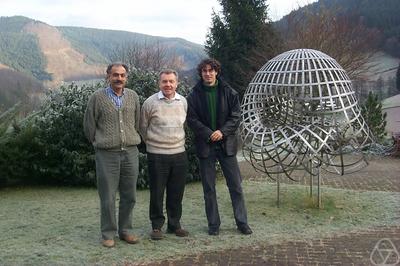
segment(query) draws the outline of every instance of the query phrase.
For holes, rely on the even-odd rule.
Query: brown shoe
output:
[[[174,233],[176,236],[181,237],[186,237],[190,234],[189,233],[188,231],[183,229],[184,228],[179,228],[175,230],[169,229],[167,230],[169,234],[170,233]]]
[[[132,234],[124,234],[120,235],[120,240],[124,241],[130,244],[135,244],[139,242],[139,238],[136,236]]]
[[[150,235],[151,239],[154,240],[159,240],[163,239],[163,232],[162,234],[161,230],[157,229],[153,229]]]
[[[112,239],[103,239],[102,242],[102,244],[104,247],[111,248],[115,246],[115,241]]]

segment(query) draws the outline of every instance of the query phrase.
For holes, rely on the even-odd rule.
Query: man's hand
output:
[[[214,142],[222,140],[223,136],[222,132],[219,130],[217,130],[213,132],[210,137],[211,141]]]

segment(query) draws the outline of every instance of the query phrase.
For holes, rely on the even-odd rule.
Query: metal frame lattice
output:
[[[367,164],[361,150],[372,143],[372,136],[361,114],[357,99],[350,80],[344,69],[332,58],[322,52],[310,49],[297,49],[283,53],[268,61],[256,74],[250,83],[243,98],[241,132],[244,158],[252,164],[255,169],[263,172],[275,180],[276,174],[283,174],[290,179],[294,179],[293,172],[299,170],[308,172],[312,175],[322,168],[328,171],[343,174],[358,170]]]

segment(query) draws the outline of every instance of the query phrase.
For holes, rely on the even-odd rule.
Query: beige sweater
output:
[[[95,148],[104,149],[122,149],[125,147],[136,145],[140,143],[140,137],[138,133],[140,114],[140,105],[138,95],[132,90],[125,88],[123,104],[119,110],[106,93],[105,89],[98,90],[90,97],[84,117],[84,132],[89,141],[92,143]]]
[[[184,124],[186,119],[187,107],[187,103],[185,98],[176,93],[176,99],[172,100],[164,98],[159,100],[159,94],[157,93],[149,97],[144,103],[142,107],[140,121],[140,132],[146,144],[147,152],[158,154],[177,154],[185,151],[185,137]]]

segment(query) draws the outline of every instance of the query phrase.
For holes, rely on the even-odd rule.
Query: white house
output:
[[[386,122],[387,120],[386,131],[387,132],[389,137],[391,136],[400,134],[400,94],[397,94],[397,95],[387,98],[382,101],[382,112],[387,113]]]

